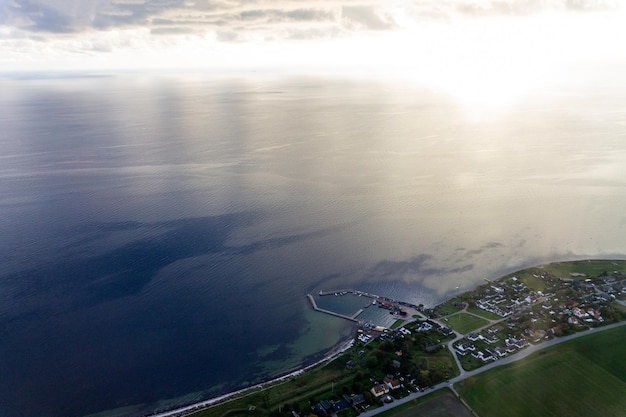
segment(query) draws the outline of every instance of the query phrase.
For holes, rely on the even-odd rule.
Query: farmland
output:
[[[458,383],[456,387],[460,394],[481,417],[543,417],[584,416],[588,417],[601,416],[626,416],[626,359],[621,348],[626,342],[626,328],[620,327],[615,329],[571,341],[545,351],[534,354],[525,359],[510,365],[492,370]]]

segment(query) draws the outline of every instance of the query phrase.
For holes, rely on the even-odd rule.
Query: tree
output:
[[[431,384],[430,372],[427,370],[421,370],[417,378],[418,385],[422,387],[430,386]]]
[[[374,369],[378,368],[379,362],[378,357],[377,359],[376,355],[370,355],[367,360],[366,362],[366,366],[370,369]]]

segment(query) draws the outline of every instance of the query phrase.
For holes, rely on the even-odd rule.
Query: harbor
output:
[[[342,318],[353,321],[358,323],[360,321],[356,318],[365,310],[361,309],[354,314],[350,316],[342,314],[318,307],[318,306],[314,298],[311,294],[306,294],[314,310],[320,312],[335,316],[336,317]]]
[[[404,320],[411,321],[419,311],[419,307],[408,303],[354,289],[342,289],[331,291],[319,291],[317,298],[311,294],[307,294],[310,304],[314,310],[320,312],[355,322],[361,326],[376,326],[389,327],[397,320]]]

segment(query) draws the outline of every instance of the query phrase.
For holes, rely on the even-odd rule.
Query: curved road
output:
[[[506,358],[497,360],[494,362],[472,371],[465,371],[459,365],[460,375],[442,383],[436,385],[428,389],[423,392],[413,393],[403,398],[384,405],[378,408],[361,413],[359,417],[371,417],[425,395],[431,392],[447,387],[453,391],[458,397],[458,393],[453,389],[453,384],[487,371],[493,368],[514,362],[522,359],[533,353],[564,342],[591,334],[626,325],[626,321],[623,321],[598,328],[594,328],[567,336],[552,339],[537,345],[532,345]],[[456,353],[452,352],[454,357],[456,358]]]
[[[607,330],[626,325],[626,321],[623,321],[598,328],[594,328],[567,336],[552,339],[537,345],[531,345],[520,351],[503,359],[499,359],[472,371],[464,371],[454,350],[452,344],[465,336],[456,332],[457,337],[453,340],[448,342],[448,346],[457,364],[460,373],[461,374],[449,380],[428,388],[423,392],[411,393],[406,397],[396,400],[391,403],[385,403],[380,407],[360,413],[360,417],[372,417],[378,414],[396,407],[440,389],[448,387],[458,398],[458,394],[453,387],[453,384],[487,371],[496,367],[508,364],[522,359],[533,353],[570,340]],[[212,399],[169,411],[155,414],[152,417],[183,417],[198,411],[203,408],[216,402],[217,399]],[[488,320],[491,322],[482,328],[476,330],[477,332],[496,323],[505,319],[500,320]],[[276,382],[289,378],[289,376],[285,376],[272,382]],[[239,391],[243,393],[250,390],[250,387]],[[224,398],[231,397],[233,392],[224,396]],[[444,323],[434,320],[444,327]]]

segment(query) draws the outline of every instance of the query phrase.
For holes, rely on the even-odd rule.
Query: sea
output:
[[[431,307],[492,278],[530,266],[561,260],[626,257],[626,112],[623,87],[602,83],[566,84],[539,89],[478,117],[451,94],[419,83],[311,74],[89,73],[2,74],[0,82],[0,417],[141,416],[216,396],[269,379],[316,361],[355,332],[352,322],[312,311],[305,294],[352,288]]]

